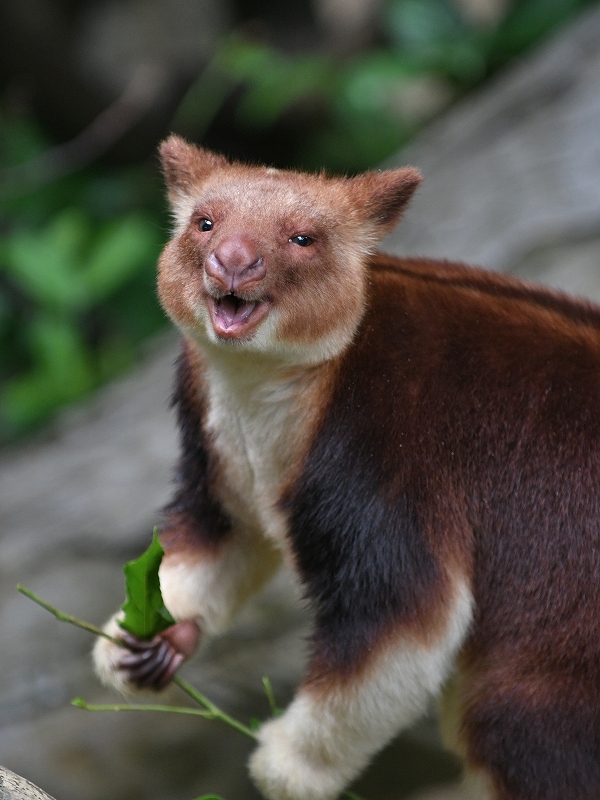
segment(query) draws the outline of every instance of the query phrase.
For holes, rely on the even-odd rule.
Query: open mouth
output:
[[[268,309],[268,303],[263,300],[246,300],[233,294],[229,294],[219,298],[209,297],[209,306],[213,327],[217,335],[224,338],[241,338],[250,333],[265,315]]]

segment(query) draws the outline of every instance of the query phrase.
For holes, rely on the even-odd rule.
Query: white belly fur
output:
[[[227,512],[233,519],[263,534],[285,552],[287,524],[285,514],[276,507],[284,489],[299,471],[312,438],[314,427],[323,404],[328,370],[322,367],[287,370],[268,368],[247,357],[243,360],[235,359],[233,366],[224,358],[221,364],[212,363],[207,367],[208,403],[207,428],[219,458],[219,499]]]

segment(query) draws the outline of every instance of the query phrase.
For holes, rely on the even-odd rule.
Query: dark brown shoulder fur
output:
[[[165,518],[161,536],[163,543],[170,551],[214,549],[226,538],[231,528],[231,522],[214,497],[213,487],[218,475],[214,451],[210,446],[204,428],[205,410],[204,406],[202,368],[197,352],[183,339],[178,361],[175,386],[172,403],[176,410],[180,442],[180,454],[175,476],[175,490],[173,500],[162,510]]]

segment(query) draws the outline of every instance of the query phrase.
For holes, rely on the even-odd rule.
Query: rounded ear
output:
[[[393,229],[399,221],[415,191],[423,179],[419,171],[410,167],[378,172],[373,171],[365,173],[349,179],[351,196],[359,215],[363,217],[364,221],[374,223],[377,231],[382,237]]]
[[[227,166],[228,162],[225,157],[189,143],[177,135],[172,135],[160,144],[159,152],[166,184],[169,195],[189,194],[198,183],[216,168]]]

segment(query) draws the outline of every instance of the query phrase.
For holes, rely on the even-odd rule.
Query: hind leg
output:
[[[493,800],[494,795],[492,779],[483,768],[475,769],[467,767],[467,750],[462,735],[463,692],[462,687],[462,675],[456,671],[445,684],[439,699],[438,714],[440,731],[445,748],[457,754],[464,763],[464,774],[460,786],[460,796],[466,800]]]
[[[443,630],[421,641],[401,631],[375,646],[362,668],[356,672],[346,673],[331,668],[314,656],[307,672],[314,677],[305,682],[294,700],[282,716],[263,725],[258,735],[260,745],[250,760],[251,775],[268,800],[334,800],[348,783],[357,776],[375,754],[397,733],[421,715],[448,675],[471,619],[471,596],[462,583],[457,591]]]
[[[518,666],[504,663],[503,667],[483,671],[459,693],[458,708],[462,704],[462,718],[458,734],[458,745],[467,764],[467,781],[474,798],[489,800],[598,800],[600,796],[600,685],[581,674],[576,677],[555,671],[521,673]]]

